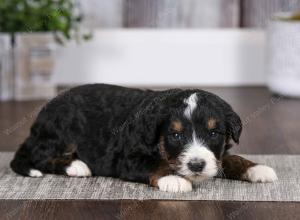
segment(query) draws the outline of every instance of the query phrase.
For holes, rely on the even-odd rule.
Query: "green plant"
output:
[[[12,34],[13,37],[16,32],[53,32],[59,41],[61,35],[68,39],[70,39],[72,35],[73,31],[78,32],[79,30],[79,25],[82,19],[81,15],[75,13],[76,7],[74,0],[0,0],[0,32],[6,32]],[[85,39],[91,37],[88,35],[81,35]]]

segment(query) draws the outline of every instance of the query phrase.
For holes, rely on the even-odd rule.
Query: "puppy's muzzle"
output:
[[[198,160],[191,160],[190,163],[189,161],[187,165],[189,169],[193,172],[198,173],[202,172],[206,165],[206,162],[202,159]]]

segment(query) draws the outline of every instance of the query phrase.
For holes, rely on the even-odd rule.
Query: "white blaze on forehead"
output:
[[[197,93],[193,93],[193,94],[188,97],[188,98],[184,100],[184,103],[188,104],[187,105],[187,106],[184,112],[185,117],[188,117],[186,118],[191,119],[192,114],[195,109],[197,106]]]

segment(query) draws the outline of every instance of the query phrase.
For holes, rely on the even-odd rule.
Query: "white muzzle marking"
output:
[[[216,176],[218,171],[217,160],[214,155],[203,143],[198,140],[197,141],[194,134],[193,137],[194,141],[190,144],[188,144],[186,149],[179,157],[179,159],[181,163],[180,167],[178,171],[178,174],[182,175],[194,182],[200,181],[207,178]],[[204,166],[202,171],[200,172],[194,172],[189,169],[188,164],[188,163],[192,161],[193,160],[201,160],[205,162],[205,166]]]

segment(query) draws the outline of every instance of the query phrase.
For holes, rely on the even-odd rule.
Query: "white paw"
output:
[[[189,181],[181,177],[174,175],[170,175],[166,176],[159,178],[158,183],[159,190],[169,192],[187,192],[192,191],[192,183]]]
[[[83,162],[79,160],[74,160],[68,168],[67,166],[66,172],[68,176],[77,177],[84,177],[91,176],[91,172],[87,165]]]
[[[27,174],[31,177],[42,177],[43,175],[41,171],[34,169],[30,169],[29,174]]]
[[[278,179],[276,174],[274,170],[270,167],[263,165],[257,165],[248,169],[245,175],[245,177],[248,181],[255,182],[273,182]]]

